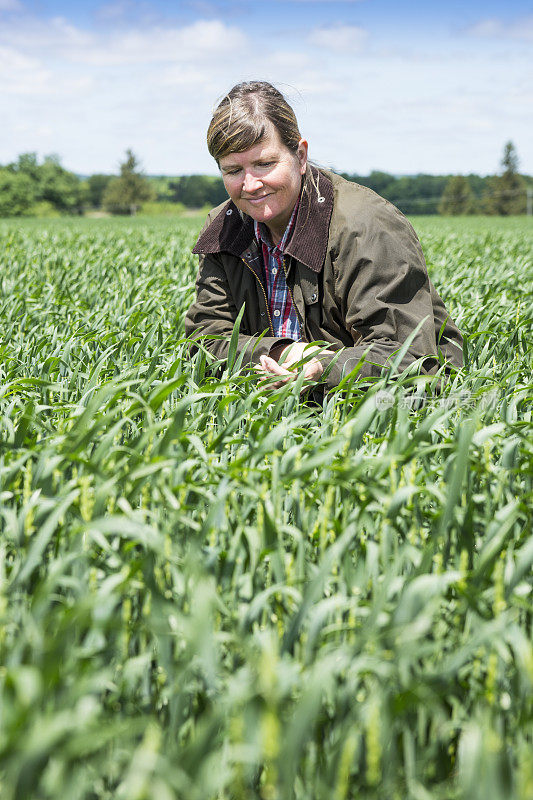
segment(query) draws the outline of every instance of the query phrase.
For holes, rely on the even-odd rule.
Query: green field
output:
[[[196,261],[190,253],[200,219],[0,221],[0,442],[0,797],[4,800],[365,800],[530,800],[533,796],[533,434],[533,225],[531,219],[415,219],[433,280],[466,338],[467,367],[440,391],[433,381],[386,375],[372,387],[348,381],[320,407],[299,399],[293,387],[270,393],[250,374],[233,368],[217,375],[200,352],[191,358],[183,340],[183,316],[193,296]]]

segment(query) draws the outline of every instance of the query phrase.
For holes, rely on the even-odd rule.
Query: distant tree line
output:
[[[30,214],[41,216],[60,213],[81,214],[90,209],[103,209],[115,214],[135,214],[143,204],[155,198],[157,193],[150,181],[142,174],[138,160],[131,150],[127,150],[125,160],[121,163],[118,176],[96,174],[85,179],[65,169],[56,155],[46,156],[40,164],[36,153],[21,154],[16,161],[0,168],[0,217]]]
[[[500,175],[483,177],[474,174],[449,176],[421,175],[396,177],[387,173],[374,171],[368,176],[343,174],[348,179],[369,187],[390,201],[406,214],[413,215],[435,214],[452,215],[484,214],[493,215],[513,215],[526,213],[528,187],[533,189],[533,178],[518,174],[518,158],[514,144],[510,141],[505,144],[501,165],[502,169]]]
[[[83,178],[65,169],[56,155],[47,156],[40,164],[35,152],[19,155],[17,161],[0,168],[0,216],[64,214],[81,214],[91,210],[118,214],[134,214],[149,203],[155,210],[168,207],[197,209],[216,206],[228,198],[221,178],[203,175],[175,176],[144,176],[137,158],[131,150],[127,150],[118,175],[96,174]],[[484,177],[476,175],[432,175],[396,176],[375,170],[367,176],[343,173],[344,177],[370,188],[390,201],[407,215],[428,214],[490,214],[505,215],[526,213],[526,189],[533,191],[533,178],[519,174],[517,152],[512,142],[506,142],[499,175]]]

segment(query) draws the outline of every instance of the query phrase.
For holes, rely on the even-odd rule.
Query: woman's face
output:
[[[304,139],[300,140],[296,154],[292,152],[282,143],[278,131],[271,125],[264,138],[250,149],[241,153],[232,153],[221,158],[219,162],[224,184],[230,198],[240,210],[259,222],[265,223],[271,232],[274,242],[280,241],[299,196],[302,176],[306,170],[308,145]]]

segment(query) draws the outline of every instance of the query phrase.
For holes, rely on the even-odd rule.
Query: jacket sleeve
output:
[[[215,358],[223,360],[227,358],[229,349],[229,342],[239,311],[235,304],[221,259],[218,254],[208,254],[199,256],[199,268],[196,283],[196,298],[185,316],[185,331],[187,336],[194,339],[201,338],[202,343]],[[245,351],[242,364],[258,364],[261,355],[268,355],[273,347],[285,341],[290,342],[270,335],[261,336],[260,332],[246,331],[245,314],[240,327],[236,353]]]
[[[424,358],[423,371],[434,371],[438,366],[432,296],[426,265],[420,244],[414,230],[403,215],[386,201],[381,201],[370,210],[363,208],[361,217],[353,228],[345,223],[340,235],[338,252],[333,262],[336,302],[347,330],[354,340],[354,345],[344,348],[337,357],[326,376],[326,384],[332,388],[356,367],[361,358],[365,355],[365,361],[356,376],[360,379],[379,377],[384,367],[389,366],[404,342],[419,325],[417,332],[398,366],[401,372],[419,358]]]

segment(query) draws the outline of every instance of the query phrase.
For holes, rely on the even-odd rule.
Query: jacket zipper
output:
[[[257,276],[245,259],[241,258],[241,260],[247,267],[254,276],[258,283],[261,288],[265,301],[265,303],[270,329],[272,336],[275,336],[271,317],[267,298],[265,290],[262,283]]]

